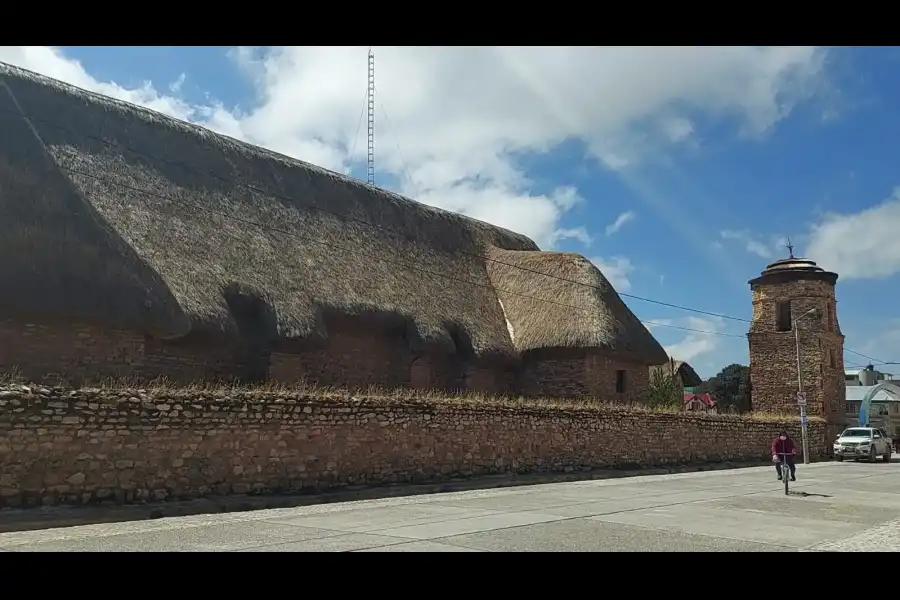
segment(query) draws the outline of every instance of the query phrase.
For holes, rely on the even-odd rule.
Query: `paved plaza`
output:
[[[248,552],[339,551],[430,552],[563,551],[791,551],[900,550],[900,462],[889,463],[821,463],[799,467],[795,493],[786,497],[771,467],[561,483],[222,514],[179,517],[0,534],[0,551],[239,551]]]

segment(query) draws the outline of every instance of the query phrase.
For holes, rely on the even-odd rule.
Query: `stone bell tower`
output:
[[[796,394],[798,390],[798,364],[803,389],[806,393],[808,414],[822,417],[832,424],[842,420],[845,395],[843,348],[844,337],[837,320],[835,286],[838,274],[824,270],[811,260],[795,258],[789,244],[790,257],[772,263],[757,277],[749,281],[752,293],[753,317],[748,335],[753,408],[758,411],[797,412]]]

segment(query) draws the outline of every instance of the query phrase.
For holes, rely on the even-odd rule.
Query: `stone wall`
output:
[[[37,324],[0,319],[0,373],[18,372],[27,379],[39,380],[59,378],[77,382],[82,379],[95,380],[113,377],[118,378],[133,374],[135,369],[140,366],[143,354],[144,342],[143,336],[134,332],[106,329],[86,324],[75,324],[67,322]]]
[[[273,352],[270,357],[269,378],[272,382],[293,384],[302,381],[316,385],[364,389],[373,386],[389,389],[407,387],[425,390],[436,389],[457,390],[466,388],[463,363],[451,357],[413,356],[404,345],[386,340],[339,335],[329,339],[327,346],[321,349],[300,351],[295,353]],[[510,391],[507,387],[496,392],[503,393]]]
[[[561,397],[594,397],[626,402],[642,400],[649,385],[648,366],[587,349],[554,349],[527,353],[522,362],[466,359],[458,354],[413,354],[400,333],[333,326],[325,343],[318,347],[282,347],[253,356],[235,339],[219,336],[193,334],[174,340],[161,340],[132,331],[111,330],[88,324],[58,323],[32,324],[0,321],[0,373],[17,370],[29,381],[93,383],[113,377],[147,381],[162,377],[181,385],[202,381],[220,381],[235,378],[248,382],[270,381],[289,384],[302,381],[319,385],[353,389],[410,387],[418,389],[461,390],[489,394]],[[626,371],[625,392],[616,393],[616,370]]]
[[[201,393],[46,389],[22,386],[0,388],[0,503],[7,506],[108,501],[123,502],[187,498],[211,494],[321,490],[349,485],[433,481],[454,476],[584,470],[629,466],[767,458],[771,440],[782,426],[798,433],[796,423],[764,422],[731,416],[714,417],[683,414],[636,413],[607,407],[523,406],[426,400],[417,402],[385,399],[319,398],[260,392],[205,396]],[[821,456],[826,444],[824,424],[812,419],[809,427],[811,456]]]
[[[38,324],[5,320],[0,322],[0,373],[18,372],[24,379],[35,381],[80,383],[85,382],[95,383],[107,379],[135,378],[148,380],[163,377],[179,383],[223,379],[235,373],[244,373],[239,349],[226,339],[212,339],[193,336],[171,341],[158,340],[133,331],[113,329],[85,323],[62,322]]]
[[[830,420],[839,419],[843,412],[843,402],[845,395],[843,349],[843,339],[836,316],[835,288],[828,283],[820,281],[795,281],[786,283],[760,284],[752,288],[753,308],[753,321],[748,335],[754,410],[775,412],[796,411],[797,373],[797,352],[793,330],[778,332],[776,314],[778,302],[790,301],[792,318],[798,318],[814,307],[818,314],[802,317],[798,323],[801,371],[803,387],[807,394],[809,414],[821,416]]]
[[[339,330],[330,332],[324,347],[295,354],[280,354],[270,365],[270,376],[274,381],[293,382],[304,380],[323,385],[338,386],[354,388],[371,386],[396,387],[409,377],[408,368],[408,349],[399,336],[391,337],[383,333],[361,330],[356,332]]]
[[[190,335],[183,338],[174,340],[161,340],[150,337],[145,339],[140,367],[131,375],[151,379],[163,377],[175,382],[184,384],[204,380],[225,380],[237,374],[245,381],[249,379],[244,358],[238,345],[224,336],[220,339]]]
[[[519,392],[526,396],[567,397],[593,397],[625,402],[637,402],[644,398],[649,387],[649,368],[646,364],[626,361],[614,356],[608,356],[601,352],[585,349],[550,349],[528,352],[524,355],[520,383]],[[620,370],[625,372],[625,387],[622,393],[616,392],[616,372]]]

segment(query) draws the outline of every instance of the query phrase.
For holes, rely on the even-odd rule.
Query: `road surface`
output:
[[[900,551],[900,462],[871,464],[847,462],[800,465],[794,495],[786,497],[772,467],[563,483],[224,514],[179,517],[0,534],[0,551],[386,551],[390,552],[607,551]]]

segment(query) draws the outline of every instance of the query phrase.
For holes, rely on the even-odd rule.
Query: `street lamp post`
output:
[[[800,351],[798,322],[802,319],[818,311],[815,307],[793,320],[793,325],[795,341],[797,371],[798,399],[800,410],[801,422],[802,447],[804,464],[809,464],[808,438],[807,431],[807,423],[806,402],[799,403],[803,394]]]

